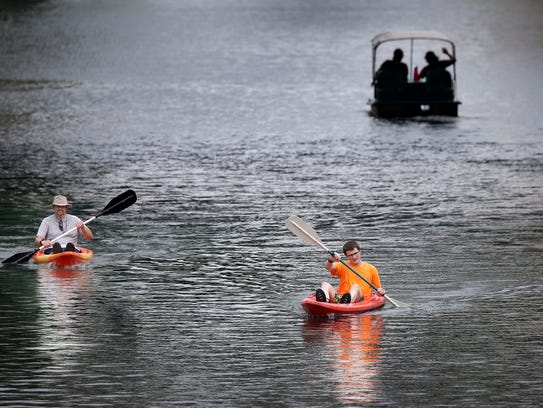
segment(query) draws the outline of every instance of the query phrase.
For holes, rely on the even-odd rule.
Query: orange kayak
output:
[[[347,314],[357,314],[377,309],[383,306],[385,302],[385,297],[375,294],[370,298],[361,302],[346,304],[323,302],[318,302],[315,297],[315,294],[311,294],[300,303],[309,316],[322,316],[332,314],[340,315]]]
[[[51,263],[57,266],[71,266],[90,261],[93,256],[93,251],[82,247],[79,247],[80,252],[65,251],[60,253],[55,254],[51,253],[49,254],[45,254],[43,249],[37,252],[33,257],[34,261],[39,264]]]

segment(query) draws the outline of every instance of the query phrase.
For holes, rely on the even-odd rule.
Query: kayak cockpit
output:
[[[87,248],[79,247],[79,252],[68,251],[64,251],[59,253],[52,253],[46,254],[43,249],[39,250],[33,257],[35,263],[40,264],[45,264],[49,263],[58,266],[71,266],[87,262],[89,262],[93,256],[93,251]]]

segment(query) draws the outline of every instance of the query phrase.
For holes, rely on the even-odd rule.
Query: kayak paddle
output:
[[[117,213],[125,209],[133,204],[137,201],[136,193],[132,190],[128,190],[114,198],[107,204],[105,208],[94,216],[84,222],[86,224],[101,216]],[[35,253],[44,248],[44,245],[35,250],[18,253],[2,261],[2,263],[26,263]],[[77,229],[77,226],[60,235],[51,241],[52,243],[56,241]]]
[[[334,252],[326,247],[322,242],[317,232],[296,215],[291,215],[285,222],[287,228],[304,241],[310,244],[315,245],[326,251],[331,255],[334,256]],[[340,260],[341,263],[363,280],[375,290],[377,291],[378,288],[355,270],[352,268],[342,260]],[[396,307],[407,307],[410,305],[391,298],[386,294],[383,296]]]

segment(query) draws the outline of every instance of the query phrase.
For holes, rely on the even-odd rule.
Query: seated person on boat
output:
[[[429,97],[441,99],[450,99],[454,98],[453,81],[450,73],[445,69],[456,62],[456,58],[444,47],[442,50],[444,54],[448,56],[449,59],[439,60],[435,53],[429,50],[425,55],[425,59],[428,64],[420,71],[419,78],[426,79],[426,87]]]
[[[332,285],[324,281],[316,292],[316,301],[325,302],[356,303],[372,297],[372,287],[350,269],[351,268],[370,282],[377,288],[380,295],[384,295],[385,291],[381,286],[380,278],[377,268],[367,262],[362,261],[361,257],[360,246],[356,241],[347,241],[343,247],[343,252],[348,259],[347,266],[340,262],[341,256],[337,253],[328,259],[325,266],[332,276],[337,276],[340,280],[337,292]]]
[[[406,64],[401,61],[403,57],[403,51],[399,48],[394,51],[392,60],[387,60],[384,62],[376,73],[374,83],[379,97],[393,96],[407,81],[408,75],[408,68]]]
[[[52,252],[57,253],[64,250],[79,251],[77,248],[77,243],[80,233],[87,241],[93,238],[93,232],[76,216],[67,213],[67,210],[72,207],[65,196],[58,195],[55,196],[51,207],[55,213],[43,219],[40,225],[35,241],[36,245],[46,247],[44,253],[48,254]],[[56,241],[53,246],[51,241],[55,239],[59,237]]]

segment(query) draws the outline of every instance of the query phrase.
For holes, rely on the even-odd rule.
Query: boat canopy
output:
[[[437,31],[417,30],[408,30],[406,31],[390,31],[381,33],[375,36],[372,40],[372,48],[375,49],[384,42],[400,40],[420,39],[433,40],[439,40],[447,42],[454,46],[454,42],[446,35],[442,33]]]
[[[399,31],[391,31],[383,32],[375,36],[371,41],[372,49],[372,75],[375,81],[376,68],[377,48],[384,43],[394,41],[409,41],[410,45],[407,55],[409,59],[409,71],[413,73],[413,59],[414,43],[421,40],[440,41],[448,43],[452,51],[452,55],[456,55],[455,43],[447,35],[437,31],[425,30],[403,30]],[[456,69],[454,64],[453,66],[453,76],[456,81]]]

